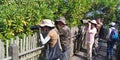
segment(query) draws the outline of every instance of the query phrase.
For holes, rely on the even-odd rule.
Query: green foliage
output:
[[[117,9],[116,11],[116,6],[119,7],[119,0],[1,0],[0,3],[0,39],[10,39],[10,38],[15,36],[18,35],[22,36],[23,32],[24,33],[28,35],[31,34],[30,26],[34,25],[38,25],[39,24],[41,20],[49,18],[48,19],[54,20],[60,16],[64,16],[66,18],[67,22],[67,24],[71,27],[75,25],[79,25],[81,24],[80,20],[82,19],[89,18],[95,18],[101,16],[104,18],[105,18],[105,23],[107,23],[107,24],[111,21],[118,19],[120,18],[118,18],[120,14],[120,13],[116,13],[119,11]],[[92,11],[94,12],[92,17],[90,16],[86,16],[87,13],[91,12]],[[95,11],[101,9],[103,13],[101,14],[96,13]]]
[[[117,5],[118,6],[120,2],[120,0],[94,0],[94,1],[90,10],[91,11],[93,12],[93,16],[89,17],[84,16],[86,17],[84,18],[91,18],[95,19],[99,17],[105,18],[104,19],[104,23],[107,24],[111,22],[112,21],[113,21],[117,20],[118,16],[116,16]],[[98,11],[102,12],[103,13],[95,12]]]

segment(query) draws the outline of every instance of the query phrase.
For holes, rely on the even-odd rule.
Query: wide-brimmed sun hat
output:
[[[63,22],[61,23],[66,24],[66,19],[64,17],[60,17],[55,21],[59,22]]]
[[[91,20],[90,23],[95,24],[97,24],[96,20]]]
[[[54,22],[49,19],[44,19],[40,24],[41,27],[47,26],[50,27],[55,27]]]
[[[108,25],[113,26],[117,25],[116,24],[115,22],[112,22]]]

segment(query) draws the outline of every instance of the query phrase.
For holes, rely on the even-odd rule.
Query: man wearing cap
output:
[[[64,53],[66,58],[63,60],[69,60],[70,56],[70,48],[71,38],[71,34],[70,29],[66,24],[65,20],[67,20],[63,17],[59,17],[56,21],[56,26],[58,29],[60,37],[61,45],[63,50],[63,54]]]
[[[112,36],[111,35],[114,30],[115,33],[115,30],[118,35],[118,32],[116,28],[115,29],[116,23],[114,22],[112,22],[108,25],[110,26],[109,31],[107,37],[107,55],[108,59],[112,59],[113,55],[114,51],[113,53],[114,48],[113,48],[116,42],[119,38],[116,40],[112,40],[111,38]]]
[[[95,27],[97,23],[95,22],[97,21],[93,20],[88,22],[88,26],[86,30],[88,30],[86,32],[86,36],[87,48],[87,58],[88,60],[92,60],[92,49],[94,41],[95,33],[96,35],[97,31],[96,27]]]
[[[59,42],[58,39],[59,41],[59,36],[56,31],[54,27],[55,27],[54,22],[48,19],[44,19],[40,24],[41,30],[40,28],[40,39],[41,43],[45,45],[46,51],[46,55],[45,60],[57,60],[58,59],[62,60],[63,55],[59,45],[58,42]],[[46,33],[46,36],[45,34],[43,38],[43,35],[45,33]],[[43,33],[41,31],[45,31]]]

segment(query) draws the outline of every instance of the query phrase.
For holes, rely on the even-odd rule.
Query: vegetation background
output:
[[[104,18],[104,23],[107,25],[109,22],[114,21],[116,22],[116,20],[119,27],[120,25],[120,0],[0,0],[0,39],[3,39],[3,41],[7,39],[14,38],[16,35],[21,37],[22,39],[23,34],[27,34],[28,35],[32,33],[33,31],[30,30],[30,26],[37,25],[39,24],[41,20],[48,18],[49,19],[54,20],[60,16],[64,16],[66,18],[67,22],[67,23],[70,27],[75,26],[81,25],[81,24],[80,20],[85,19],[95,19],[99,17]]]

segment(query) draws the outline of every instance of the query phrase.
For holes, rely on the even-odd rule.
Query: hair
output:
[[[50,30],[56,28],[54,27],[49,27],[48,25],[48,27]]]
[[[48,30],[42,30],[42,33],[45,37],[50,31],[51,30],[55,28],[56,27],[51,27],[47,26],[48,28]],[[40,28],[42,29],[46,26],[42,27]]]
[[[110,27],[115,27],[115,24],[114,26],[110,25]]]
[[[90,24],[93,24],[96,28],[97,26],[97,25],[93,23]]]
[[[99,17],[100,18],[95,19],[97,20],[100,19],[101,23],[104,19]]]
[[[55,25],[59,24],[57,23],[62,21],[60,21],[55,21]],[[65,24],[62,22],[63,25],[68,25],[66,24]]]
[[[58,21],[55,21],[55,25],[59,24],[58,23]]]

